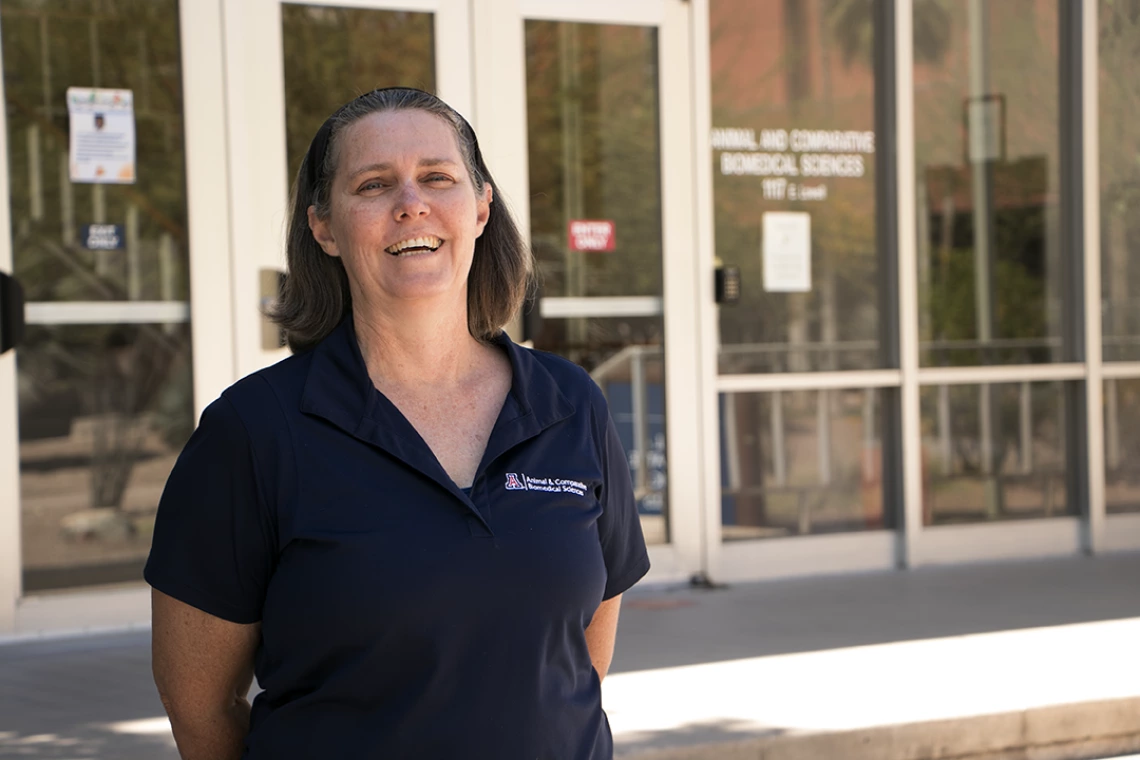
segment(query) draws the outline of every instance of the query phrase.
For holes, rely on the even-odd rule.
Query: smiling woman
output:
[[[154,588],[154,664],[156,680],[183,756],[236,758],[381,757],[560,757],[601,760],[612,758],[612,740],[599,695],[612,656],[621,595],[649,570],[627,460],[601,391],[582,369],[561,357],[520,349],[502,332],[527,292],[532,262],[508,210],[497,197],[470,124],[434,95],[394,87],[369,93],[340,108],[321,126],[302,163],[294,190],[288,253],[290,271],[276,315],[298,355],[233,385],[208,410],[176,465],[160,506],[146,578]],[[245,697],[256,666],[261,692],[251,708]]]
[[[340,108],[320,127],[301,166],[292,201],[293,208],[289,231],[289,272],[275,316],[285,329],[293,350],[309,348],[330,332],[352,309],[352,293],[343,259],[331,253],[314,237],[327,227],[337,198],[370,198],[386,180],[392,182],[397,153],[416,152],[417,179],[437,190],[440,184],[465,182],[472,197],[490,190],[488,202],[493,198],[493,181],[479,151],[473,130],[461,116],[430,94],[407,88],[389,88],[364,95]],[[484,229],[475,238],[466,303],[469,332],[483,340],[497,334],[517,310],[531,283],[531,258],[506,207],[501,202],[488,211]],[[383,132],[392,127],[412,128],[424,124],[430,130],[430,142],[415,148],[415,134],[387,135]],[[371,155],[370,139],[399,137],[404,143],[384,143],[388,158]],[[449,162],[451,174],[440,172],[438,163]],[[349,204],[355,209],[368,208],[368,203]],[[346,165],[338,175],[342,152]],[[343,132],[343,140],[329,139]],[[401,241],[386,240],[385,247]],[[320,226],[310,231],[311,220]]]
[[[314,205],[307,210],[307,220],[316,240],[326,254],[340,259],[347,272],[354,309],[372,313],[382,323],[393,318],[394,303],[417,300],[417,308],[440,314],[447,309],[465,309],[466,284],[476,239],[481,235],[489,217],[492,189],[486,181],[478,191],[464,164],[452,129],[439,118],[421,111],[404,110],[374,113],[355,122],[344,131],[339,147],[338,170],[331,181],[329,206],[322,216]],[[410,304],[400,303],[399,309],[412,308]]]

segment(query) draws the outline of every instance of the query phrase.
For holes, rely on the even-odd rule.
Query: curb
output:
[[[1092,702],[1044,707],[1008,713],[826,733],[783,733],[739,741],[714,742],[684,747],[653,748],[617,747],[617,756],[623,760],[1084,760],[1140,751],[1140,696]]]

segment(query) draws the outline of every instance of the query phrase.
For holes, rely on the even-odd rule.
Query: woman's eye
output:
[[[450,182],[450,178],[446,175],[440,174],[432,174],[427,177],[426,181],[433,183]]]
[[[383,183],[379,180],[369,180],[364,183],[360,186],[360,190],[363,191],[378,189],[383,187]]]

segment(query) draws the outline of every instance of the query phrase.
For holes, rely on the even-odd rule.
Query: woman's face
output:
[[[373,113],[356,121],[340,134],[338,162],[330,191],[330,211],[326,219],[319,219],[310,206],[309,226],[325,253],[342,259],[356,305],[391,309],[405,302],[449,296],[466,298],[466,283],[476,243],[490,215],[491,187],[477,193],[464,163],[453,128],[441,119],[420,109]]]

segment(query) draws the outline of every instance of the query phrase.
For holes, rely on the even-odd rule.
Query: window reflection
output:
[[[1104,380],[1105,468],[1106,509],[1109,513],[1128,512],[1140,512],[1140,379]]]
[[[1101,0],[1098,9],[1101,27],[1099,41],[1099,105],[1101,242],[1103,318],[1103,356],[1106,361],[1140,361],[1140,267],[1133,263],[1140,248],[1140,132],[1140,85],[1136,77],[1121,75],[1135,67],[1140,41],[1140,7],[1134,2],[1116,2]]]
[[[865,530],[890,527],[884,512],[882,444],[882,394],[876,389],[834,390],[720,394],[721,431],[722,535],[728,540]]]
[[[87,325],[30,327],[18,354],[22,537],[25,591],[141,579],[141,568],[149,549],[155,509],[171,467],[193,428],[188,325]]]
[[[68,10],[33,0],[5,0],[0,6],[0,29],[3,35],[4,94],[7,111],[10,199],[15,275],[23,282],[27,302],[152,300],[185,301],[188,297],[188,259],[186,255],[185,186],[178,5],[172,0],[127,0],[111,5],[85,0],[68,4]],[[71,183],[68,170],[69,122],[66,93],[68,87],[99,87],[133,90],[138,176],[133,185]],[[80,238],[80,229],[89,224],[118,224],[125,238],[122,249],[89,251]]]
[[[962,0],[946,3],[932,1],[915,4],[915,121],[920,299],[921,362],[927,366],[1035,363],[1062,361],[1062,305],[1066,265],[1060,252],[1058,203],[1060,162],[1058,46],[1058,5],[1037,0]]]
[[[1075,512],[1066,495],[1067,445],[1065,434],[1066,382],[1025,382],[999,384],[934,386],[921,389],[924,483],[924,523],[939,524],[1061,516]]]
[[[629,462],[644,533],[650,544],[668,541],[664,347],[664,323],[662,313],[662,221],[656,28],[531,20],[525,24],[531,240],[538,267],[539,292],[524,317],[524,335],[536,348],[560,354],[588,370],[606,395]]]
[[[830,0],[712,0],[710,7],[712,133],[716,254],[721,265],[740,268],[741,292],[739,303],[719,307],[720,373],[862,369],[884,366],[879,350],[880,298],[889,295],[880,285],[880,253],[876,242],[875,89],[876,2],[841,3]],[[784,239],[770,223],[786,212],[806,215],[806,234]]]
[[[661,187],[658,118],[656,29],[639,27],[530,21],[526,23],[527,99],[532,242],[539,267],[544,297],[660,296],[662,289]],[[613,250],[575,250],[568,237],[570,220],[611,221],[614,234]]]

